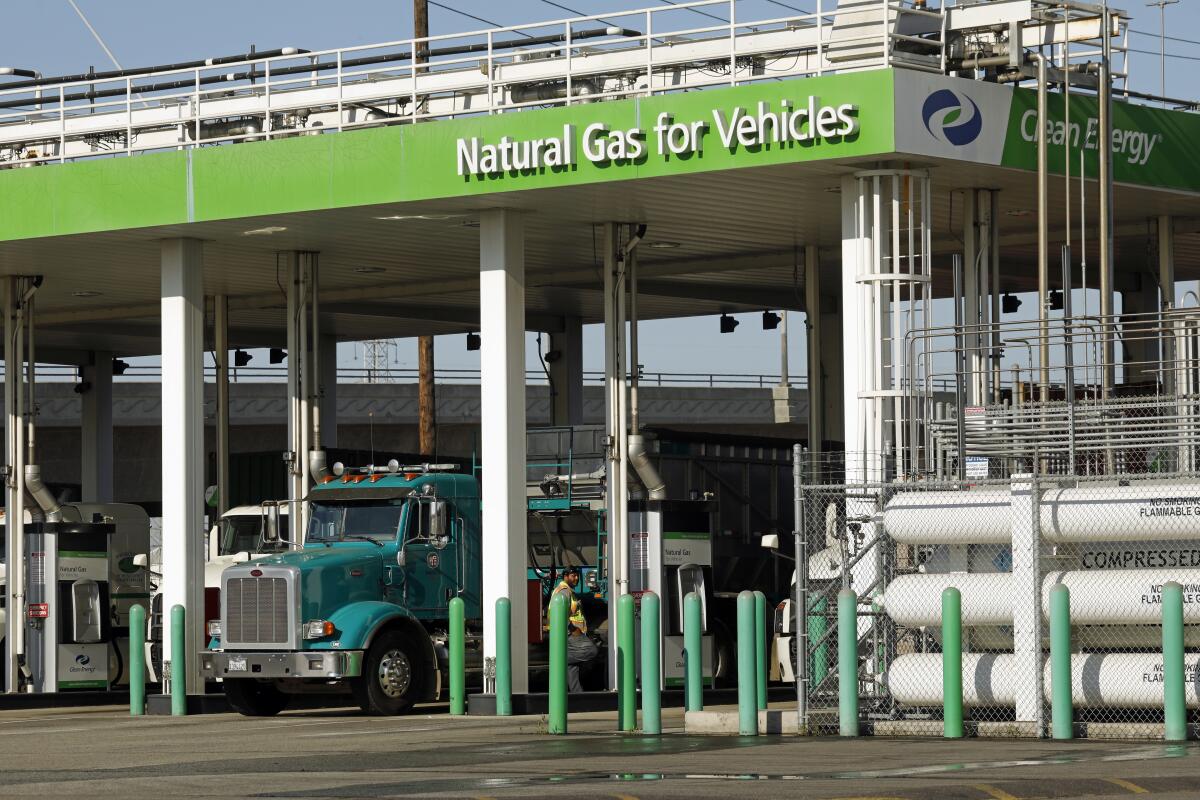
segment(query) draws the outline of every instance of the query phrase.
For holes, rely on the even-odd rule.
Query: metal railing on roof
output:
[[[0,86],[0,167],[296,136],[433,119],[513,112],[528,108],[584,103],[893,65],[944,72],[944,14],[892,0],[816,0],[816,12],[752,18],[739,16],[736,0],[697,0],[641,9],[317,52],[287,50],[271,57],[219,61],[210,65],[101,73],[63,82],[29,79]],[[677,21],[702,18],[685,11],[699,11],[719,21],[698,26]]]

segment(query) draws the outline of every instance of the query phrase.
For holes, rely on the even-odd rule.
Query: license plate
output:
[[[226,672],[243,672],[247,671],[247,660],[244,658],[230,658],[227,663]]]

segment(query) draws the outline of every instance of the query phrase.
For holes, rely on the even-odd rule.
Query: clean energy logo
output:
[[[86,654],[80,654],[75,657],[76,663],[81,666],[87,666],[90,662],[90,657]]]
[[[983,119],[979,107],[969,96],[963,95],[949,89],[940,89],[931,93],[926,99],[922,107],[922,118],[927,131],[936,139],[955,146],[964,146],[976,140],[982,131]]]

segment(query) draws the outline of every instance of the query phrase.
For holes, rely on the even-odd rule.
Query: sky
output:
[[[248,52],[251,44],[262,50],[288,46],[319,50],[404,39],[412,34],[412,0],[206,0],[200,3],[171,0],[75,0],[119,62],[127,68]],[[716,317],[644,323],[640,361],[646,371],[779,374],[780,337],[777,331],[762,331],[759,313],[738,315],[742,323],[733,334],[720,334]],[[0,30],[0,65],[36,69],[49,76],[85,72],[89,66],[107,70],[112,63],[66,0],[43,0],[10,12]],[[429,21],[431,36],[478,30],[495,23],[505,26],[675,4],[669,0],[430,0]],[[1200,66],[1200,0],[1182,0],[1167,7],[1167,95],[1194,98],[1194,76]],[[1112,4],[1132,14],[1131,54],[1130,89],[1159,92],[1159,10],[1134,0]],[[741,19],[815,10],[816,0],[737,0],[737,11]],[[478,353],[467,352],[463,336],[437,337],[437,366],[448,368],[478,368]],[[585,369],[602,369],[602,338],[597,325],[585,328]],[[416,343],[401,340],[392,354],[396,366],[416,367]],[[789,352],[790,373],[804,374],[803,338],[797,335]],[[361,366],[361,350],[349,344],[339,348],[339,358],[345,366]],[[718,24],[694,11],[672,11],[672,24],[688,19],[695,25]],[[532,333],[528,338],[528,365],[539,367]],[[728,3],[707,9],[713,16],[728,20]],[[803,331],[803,314],[790,314],[792,331]],[[834,5],[834,0],[824,0],[825,9]]]

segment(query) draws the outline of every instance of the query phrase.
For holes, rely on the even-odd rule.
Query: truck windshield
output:
[[[281,548],[286,545],[263,543],[261,534],[263,522],[261,515],[255,514],[242,514],[220,518],[219,527],[218,550],[219,555],[231,555],[242,552],[252,553],[267,552]]]
[[[400,525],[404,499],[360,501],[340,503],[312,503],[310,520],[306,541],[311,542],[317,541],[324,542],[366,537],[379,540],[391,540],[395,538]]]

